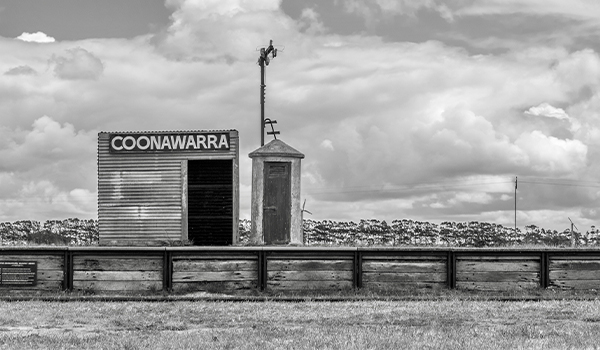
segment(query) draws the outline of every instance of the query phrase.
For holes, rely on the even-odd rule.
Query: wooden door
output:
[[[264,169],[264,188],[263,211],[263,228],[265,244],[286,244],[290,242],[291,202],[291,162],[265,162]]]

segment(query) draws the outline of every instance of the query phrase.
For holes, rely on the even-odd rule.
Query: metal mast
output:
[[[277,123],[277,120],[265,119],[264,113],[265,101],[265,65],[268,66],[270,61],[269,54],[271,54],[272,58],[275,58],[277,54],[277,48],[273,48],[273,40],[270,40],[270,45],[266,48],[260,48],[260,55],[258,61],[258,63],[261,69],[260,101],[261,107],[260,124],[261,142],[261,146],[264,146],[264,135],[265,123],[270,123],[272,131],[266,133],[275,136],[281,132],[274,130],[273,125]]]

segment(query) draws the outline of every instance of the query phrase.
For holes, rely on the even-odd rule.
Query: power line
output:
[[[521,180],[520,183],[532,184],[547,185],[560,186],[577,187],[596,188],[600,188],[600,184],[594,185],[588,185],[572,183],[561,183],[553,182],[533,181]],[[592,183],[594,182],[589,182]]]
[[[456,182],[451,184],[445,184],[435,183],[416,185],[413,187],[396,187],[388,188],[369,186],[358,186],[338,188],[321,188],[307,189],[305,194],[334,194],[367,193],[379,193],[383,192],[390,193],[415,192],[424,191],[444,191],[461,188],[477,187],[482,186],[504,184],[515,184],[515,180],[509,180],[505,181],[488,182],[472,183],[460,183]],[[591,181],[576,181],[579,183],[570,183],[552,182],[544,180],[540,181],[534,180],[519,180],[519,184],[547,185],[554,186],[582,187],[589,188],[600,188],[600,183]]]
[[[320,188],[306,191],[306,194],[334,194],[357,193],[367,193],[390,192],[413,192],[439,190],[449,190],[457,188],[471,187],[492,185],[514,183],[511,181],[499,181],[497,182],[474,183],[464,184],[457,184],[441,185],[437,184],[427,185],[418,185],[414,187],[390,188],[362,186],[354,187],[348,187],[340,188],[344,190],[335,189],[329,190],[326,188]],[[326,190],[324,191],[318,191],[320,190]]]

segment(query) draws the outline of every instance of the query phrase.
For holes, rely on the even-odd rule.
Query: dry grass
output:
[[[0,302],[0,348],[5,349],[230,349],[238,348],[249,349],[388,349],[393,348],[424,349],[597,349],[597,335],[600,331],[600,301],[566,301],[518,302],[458,300],[397,302],[391,301],[320,302],[278,303],[180,302],[158,303],[132,302],[71,302],[67,303],[31,301],[23,302]]]

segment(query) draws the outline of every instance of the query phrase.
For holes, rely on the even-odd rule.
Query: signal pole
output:
[[[266,48],[261,48],[258,63],[261,68],[261,79],[260,92],[261,114],[260,119],[261,147],[264,146],[264,140],[265,118],[264,114],[265,100],[265,65],[269,65],[270,60],[269,55],[270,53],[274,59],[277,54],[277,49],[273,47],[273,40],[270,40],[270,45]],[[275,135],[280,133],[273,129],[273,124],[277,124],[277,120],[268,120],[272,128],[272,132],[268,132],[268,134]]]
[[[515,234],[517,231],[517,189],[518,185],[517,176],[515,178],[515,193],[514,197],[515,203],[514,217],[515,227]]]

